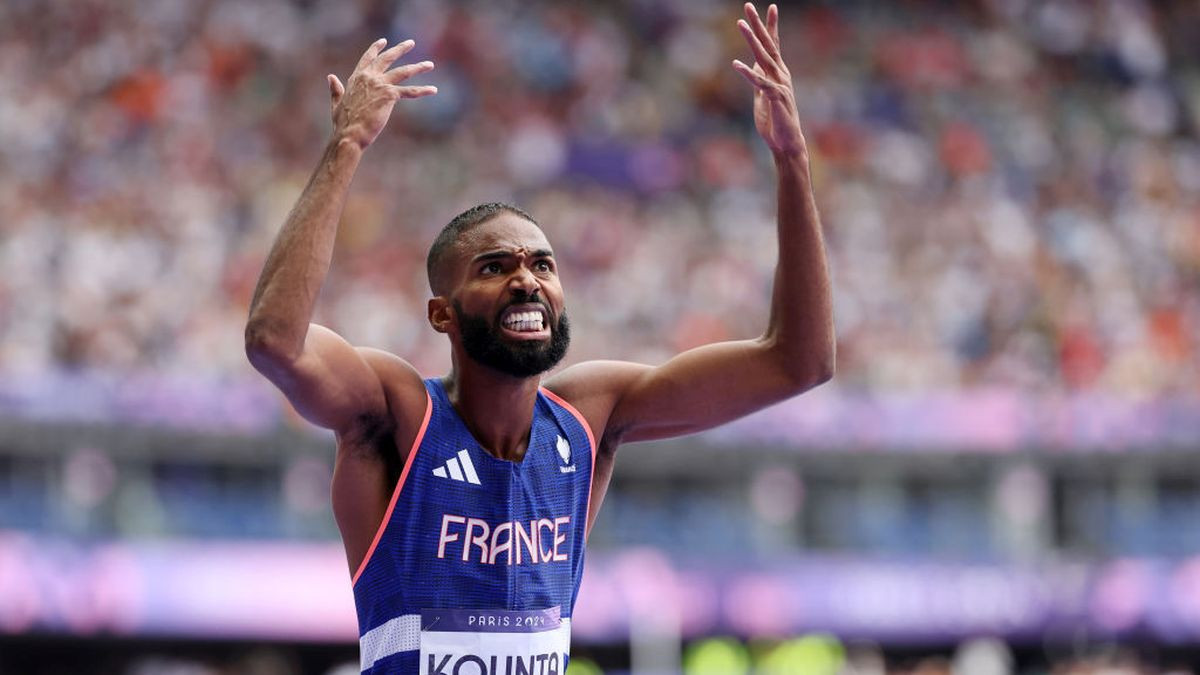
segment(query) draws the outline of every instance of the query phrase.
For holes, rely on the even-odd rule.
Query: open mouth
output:
[[[500,324],[505,332],[522,337],[541,337],[549,334],[545,309],[537,305],[521,305],[511,307],[505,310],[501,317]]]

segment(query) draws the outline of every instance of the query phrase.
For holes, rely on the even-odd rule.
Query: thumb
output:
[[[332,102],[336,107],[345,91],[344,87],[335,74],[328,74],[327,79],[329,84]]]

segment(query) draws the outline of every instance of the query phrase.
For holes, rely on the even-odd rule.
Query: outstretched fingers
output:
[[[752,4],[747,2],[745,6],[746,20],[738,20],[738,26],[753,53],[755,60],[751,66],[740,60],[734,60],[731,65],[755,88],[754,107],[755,127],[774,153],[794,157],[805,157],[806,147],[798,117],[791,76],[781,56],[779,43],[778,8],[773,4],[767,8],[765,24]]]
[[[390,84],[396,85],[416,75],[433,70],[435,66],[432,61],[424,61],[416,63],[400,66],[386,72],[385,77]]]
[[[389,71],[391,65],[414,47],[414,40],[405,40],[387,48],[387,40],[382,38],[369,45],[344,85],[334,74],[327,77],[330,92],[335,136],[342,140],[352,140],[362,149],[372,144],[389,120],[398,99],[419,98],[437,93],[435,86],[400,86],[408,77],[433,69],[433,63],[428,61],[412,64],[403,64]]]
[[[761,66],[768,75],[782,77],[786,72],[777,42],[751,3],[746,3],[744,7],[746,18],[738,20],[738,26],[755,57],[756,62]]]
[[[429,60],[416,63],[402,65],[386,72],[384,76],[387,82],[392,85],[392,89],[399,98],[418,98],[434,94],[438,91],[436,86],[426,85],[421,86],[407,85],[401,86],[401,83],[414,76],[433,70],[436,64]]]
[[[753,33],[764,47],[766,51],[771,57],[772,61],[780,61],[780,53],[776,41],[763,21],[757,10],[752,3],[747,2],[744,6],[744,11],[748,25],[753,29]]]
[[[778,7],[774,3],[768,6],[767,19],[767,27],[771,37],[776,47],[776,54],[780,55],[781,43],[778,30]]]
[[[380,38],[371,44],[360,58],[359,62],[356,64],[355,71],[361,70],[371,63],[380,53],[383,48],[386,44],[386,38]]]
[[[757,36],[747,22],[743,20],[738,20],[738,26],[744,37],[750,47],[756,61],[764,70],[768,70],[774,74],[778,74],[778,69],[773,59]]]
[[[427,85],[421,86],[393,86],[393,90],[396,94],[398,98],[410,99],[423,97],[435,94],[438,92],[437,86]]]
[[[733,68],[740,73],[758,90],[772,98],[777,92],[778,85],[764,74],[761,67],[752,67],[739,60],[735,59],[733,62]]]
[[[372,61],[371,65],[380,72],[386,71],[396,60],[414,48],[416,42],[410,38],[397,44],[379,53]]]

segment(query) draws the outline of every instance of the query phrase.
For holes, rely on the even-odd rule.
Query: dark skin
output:
[[[812,193],[808,154],[796,109],[791,78],[779,51],[777,7],[770,5],[764,21],[750,3],[738,25],[755,59],[752,67],[735,60],[732,66],[754,87],[756,128],[772,152],[777,171],[779,256],[768,324],[759,338],[711,344],[687,351],[658,366],[616,361],[585,361],[546,379],[513,377],[474,362],[463,350],[456,302],[464,313],[484,317],[498,325],[503,310],[535,295],[550,314],[549,327],[566,308],[551,245],[537,226],[506,211],[466,232],[433,279],[437,295],[428,301],[427,321],[450,340],[453,366],[443,381],[451,401],[481,446],[496,457],[519,462],[526,452],[538,388],[542,385],[573,405],[583,415],[598,445],[588,530],[594,521],[612,474],[616,449],[624,442],[665,438],[703,431],[804,392],[833,376],[834,353],[831,290],[819,219]],[[381,350],[353,346],[329,329],[309,322],[330,263],[337,226],[352,178],[363,153],[383,129],[397,100],[436,94],[435,87],[404,85],[405,80],[434,66],[426,62],[390,68],[412,45],[410,40],[386,49],[381,39],[367,50],[344,87],[336,76],[329,75],[334,132],[314,174],[285,223],[266,262],[255,293],[246,330],[246,350],[251,363],[273,382],[307,420],[336,432],[337,450],[332,490],[334,510],[352,572],[358,568],[370,546],[425,415],[428,401],[420,374],[401,357]],[[549,340],[549,328],[531,335],[500,331],[503,340]]]

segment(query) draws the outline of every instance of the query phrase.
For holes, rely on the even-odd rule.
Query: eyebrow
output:
[[[506,250],[496,250],[476,255],[472,260],[472,264],[481,262],[514,257],[515,255],[512,251]],[[550,249],[537,249],[530,252],[528,257],[533,258],[538,258],[553,257],[554,255]]]

